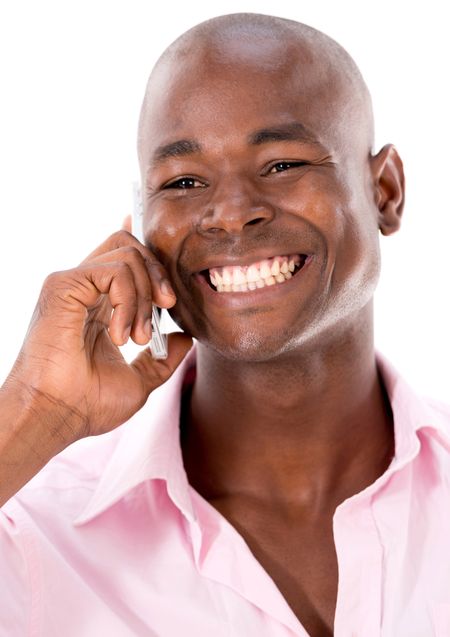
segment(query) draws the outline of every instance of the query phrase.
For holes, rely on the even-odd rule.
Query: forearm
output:
[[[79,438],[82,425],[80,414],[39,391],[21,383],[7,381],[0,389],[0,507],[45,466],[49,460]]]

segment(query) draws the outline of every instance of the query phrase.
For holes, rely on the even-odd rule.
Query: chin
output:
[[[267,335],[260,332],[249,331],[237,334],[235,333],[230,337],[221,339],[216,335],[212,338],[201,336],[195,337],[202,346],[214,351],[218,355],[222,358],[238,362],[257,363],[267,362],[281,357],[293,351],[295,347],[294,343],[287,339],[287,335],[278,333]]]
[[[179,305],[169,309],[169,313],[173,321],[186,333],[193,337],[198,343],[200,347],[205,347],[215,354],[224,359],[238,362],[261,363],[289,357],[300,349],[310,335],[309,330],[303,323],[299,325],[298,322],[284,320],[277,325],[275,321],[271,320],[271,325],[267,327],[267,320],[262,315],[256,316],[249,315],[245,321],[230,321],[213,329],[211,325],[207,323],[201,315],[189,314]]]

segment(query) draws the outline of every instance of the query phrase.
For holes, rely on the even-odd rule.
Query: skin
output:
[[[152,335],[148,322],[153,302],[166,309],[175,303],[175,295],[163,285],[168,275],[153,254],[127,231],[123,230],[112,235],[75,268],[50,274],[44,283],[22,347],[11,371],[0,390],[0,506],[18,491],[53,457],[67,446],[81,438],[108,432],[125,422],[145,403],[151,391],[166,381],[191,347],[191,338],[183,333],[169,336],[169,354],[167,360],[153,360],[148,348],[143,349],[130,364],[125,361],[118,346],[125,343],[129,336],[138,344],[147,344]]]
[[[403,206],[404,182],[401,160],[391,144],[373,154],[373,127],[369,93],[352,60],[332,39],[304,25],[265,16],[242,14],[214,19],[186,33],[164,53],[151,76],[140,119],[139,152],[145,196],[144,246],[125,229],[112,235],[75,268],[51,274],[44,283],[19,355],[0,392],[0,505],[7,501],[55,455],[79,438],[109,432],[130,418],[146,401],[150,393],[167,380],[190,349],[192,336],[198,340],[196,380],[183,399],[180,427],[184,463],[190,484],[237,528],[311,637],[332,636],[338,577],[332,522],[336,506],[368,485],[384,472],[394,454],[393,417],[376,367],[373,340],[373,295],[380,271],[379,234],[389,235],[398,229]],[[250,293],[216,293],[198,272],[227,264],[248,264],[267,257],[297,253],[309,255],[304,268],[287,282]],[[167,360],[154,361],[147,347],[129,364],[118,348],[130,338],[140,345],[149,344],[152,302],[167,309],[187,333],[170,335]]]
[[[337,569],[331,519],[337,505],[373,482],[387,467],[394,454],[392,413],[376,368],[373,338],[373,295],[380,271],[379,232],[387,236],[398,229],[404,201],[404,181],[401,160],[392,144],[373,154],[370,106],[363,91],[356,100],[353,87],[316,45],[286,33],[284,38],[262,38],[223,38],[213,31],[184,41],[182,49],[160,63],[149,82],[140,129],[141,168],[145,194],[145,243],[167,268],[177,301],[170,314],[198,342],[196,381],[184,404],[182,418],[182,451],[190,484],[237,527],[312,636],[332,635],[337,587]],[[198,281],[198,271],[228,263],[247,264],[269,256],[303,252],[313,257],[307,267],[287,283],[265,290],[246,301],[238,294],[217,294]],[[307,128],[313,141],[274,140],[249,145],[248,137],[257,130],[277,127],[296,121]],[[202,149],[154,161],[159,148],[177,140],[195,140]],[[297,546],[303,537],[304,551]]]

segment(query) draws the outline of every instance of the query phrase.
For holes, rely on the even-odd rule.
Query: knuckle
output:
[[[125,253],[134,255],[135,254],[139,252],[135,246],[127,245],[122,248],[122,251]]]
[[[146,256],[144,259],[147,266],[148,267],[158,267],[162,268],[163,267],[160,261],[158,261],[156,257],[152,254],[150,256]]]
[[[47,275],[45,279],[43,284],[43,288],[47,290],[48,289],[53,287],[59,282],[61,278],[62,272],[58,271],[56,271]]]
[[[132,276],[131,271],[131,269],[129,265],[126,261],[117,261],[115,264],[115,268],[118,273],[122,276],[124,276],[128,278]]]
[[[130,311],[135,313],[136,312],[138,307],[138,303],[136,297],[134,296],[130,297],[130,298],[127,303],[127,307]]]
[[[73,283],[72,271],[58,271],[50,273],[45,279],[40,294],[40,301],[47,306],[51,299],[54,299],[65,295],[70,287]]]
[[[112,234],[110,238],[113,242],[113,243],[117,243],[120,247],[125,241],[129,241],[130,233],[123,229],[120,229]]]
[[[49,274],[45,279],[42,286],[36,308],[36,315],[43,316],[53,307],[57,299],[66,291],[68,286],[67,281],[67,271],[57,271]]]
[[[165,272],[164,266],[154,257],[153,258],[145,257],[145,263],[146,267],[149,273],[154,276],[164,276]]]
[[[138,260],[141,264],[144,257],[143,257],[139,249],[135,246],[126,245],[123,249],[122,249],[124,253],[134,260]]]
[[[153,298],[151,294],[145,294],[140,297],[140,299],[141,303],[147,306],[147,305],[151,305],[153,301]]]
[[[135,299],[128,299],[124,305],[123,311],[123,315],[126,321],[128,327],[132,327],[135,321],[137,313],[137,304]]]

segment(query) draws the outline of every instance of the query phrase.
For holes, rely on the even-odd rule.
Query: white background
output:
[[[138,114],[148,74],[159,53],[177,36],[192,25],[218,14],[245,11],[268,13],[303,21],[329,34],[344,46],[358,62],[373,96],[376,121],[377,150],[387,142],[394,142],[404,160],[407,182],[407,200],[402,231],[396,236],[382,239],[383,273],[376,299],[376,344],[421,392],[447,400],[450,350],[448,296],[450,213],[448,200],[449,172],[449,72],[450,48],[444,2],[360,1],[340,0],[296,2],[241,1],[176,3],[145,0],[3,1],[0,7],[0,181],[1,245],[0,380],[6,375],[19,349],[43,279],[51,271],[72,267],[119,226],[131,209],[131,182],[138,178],[135,142]]]

